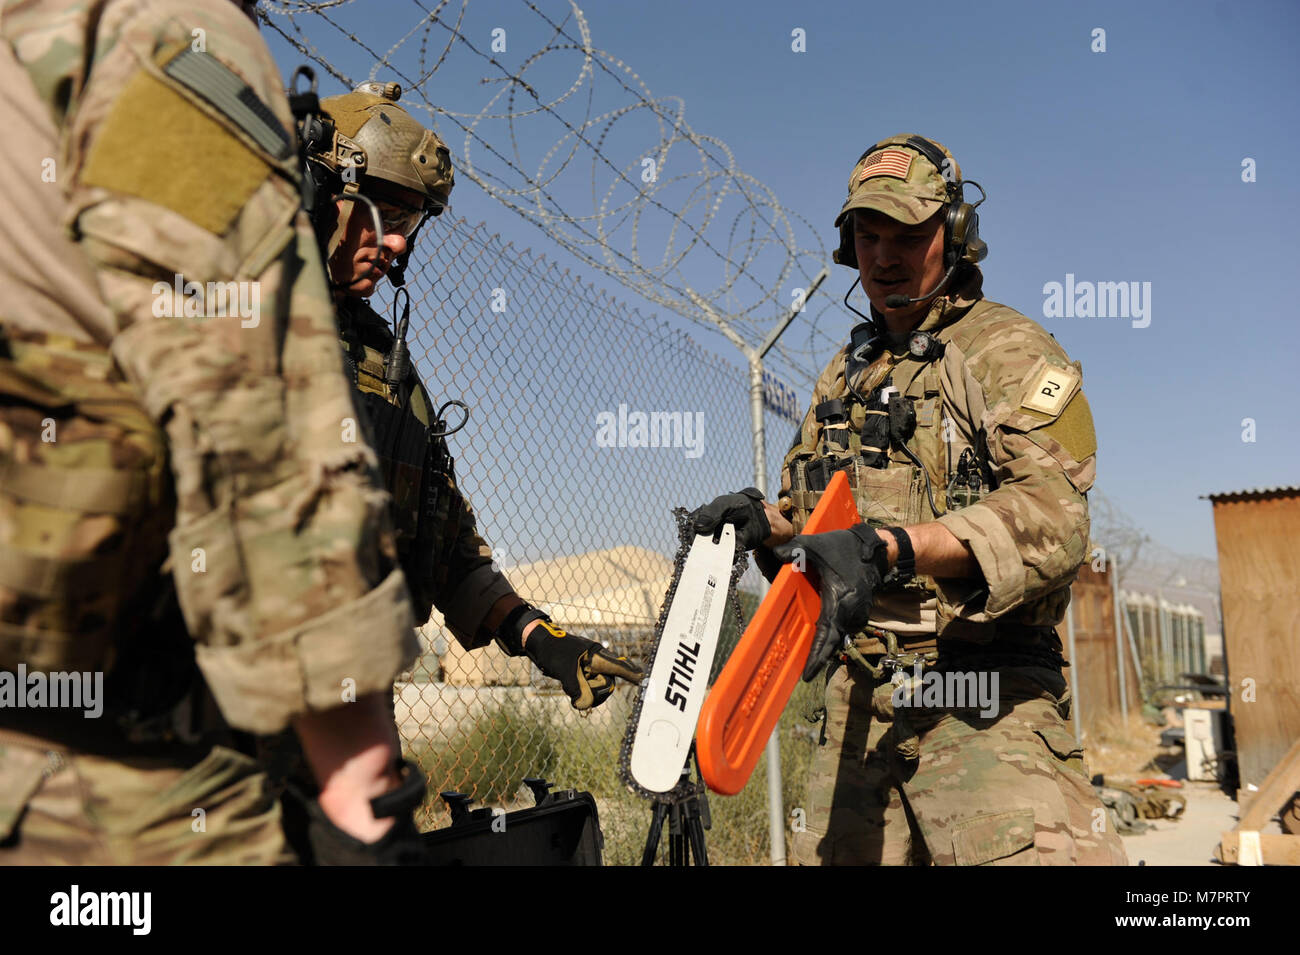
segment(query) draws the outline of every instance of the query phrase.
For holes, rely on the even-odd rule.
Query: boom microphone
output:
[[[910,298],[901,294],[893,294],[886,297],[884,305],[888,308],[898,308],[925,301],[936,296],[952,277],[959,263],[955,262],[948,270],[937,285],[928,294],[915,298]]]

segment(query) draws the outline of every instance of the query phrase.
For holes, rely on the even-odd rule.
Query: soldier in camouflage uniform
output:
[[[292,118],[276,66],[248,15],[229,0],[49,0],[39,3],[0,2],[0,123],[13,172],[0,205],[0,609],[0,863],[267,863],[286,858],[279,808],[257,763],[232,747],[232,730],[266,734],[294,726],[322,789],[307,811],[322,861],[392,861],[416,841],[410,806],[423,797],[424,779],[399,767],[386,700],[394,677],[414,656],[413,620],[373,450],[345,432],[357,411],[339,359],[331,302],[310,223],[301,210]],[[17,677],[105,673],[101,713],[21,705],[13,692]]]
[[[1057,631],[1090,536],[1086,494],[1095,479],[1096,440],[1079,368],[1039,325],[1012,309],[983,299],[978,262],[986,252],[973,206],[966,203],[959,168],[946,148],[905,134],[881,142],[859,157],[836,225],[842,231],[836,262],[857,269],[873,312],[824,370],[788,456],[777,508],[752,490],[722,497],[696,513],[701,533],[732,521],[768,576],[791,559],[817,573],[823,608],[804,679],[819,674],[827,662],[824,740],[813,761],[806,809],[806,830],[795,834],[794,856],[803,864],[1125,864],[1124,851],[1092,789],[1067,719],[1069,699]],[[835,471],[845,472],[864,523],[851,530],[797,536]]]
[[[335,298],[345,363],[356,386],[393,501],[399,555],[420,622],[437,606],[451,632],[466,649],[482,648],[494,639],[510,656],[528,655],[544,673],[558,680],[576,709],[588,710],[610,697],[617,677],[640,682],[641,671],[594,642],[555,627],[546,614],[522,600],[493,562],[491,548],[477,533],[474,514],[456,484],[453,463],[445,438],[447,423],[411,364],[405,343],[407,315],[401,317],[396,333],[366,302],[385,273],[400,288],[417,231],[445,209],[454,179],[447,146],[397,104],[401,91],[399,84],[369,82],[347,94],[322,100],[325,124],[314,127],[308,157],[320,200],[314,217]]]

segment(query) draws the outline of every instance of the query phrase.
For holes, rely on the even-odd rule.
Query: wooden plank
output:
[[[1262,833],[1260,838],[1263,860],[1266,865],[1278,865],[1295,866],[1300,865],[1300,836],[1278,834]]]
[[[1270,773],[1241,816],[1237,829],[1258,831],[1289,802],[1294,793],[1300,789],[1300,739],[1298,739]]]
[[[1300,793],[1297,793],[1283,809],[1279,816],[1281,828],[1288,834],[1300,835]]]
[[[1300,836],[1272,833],[1259,833],[1260,854],[1264,865],[1278,865],[1295,866],[1300,865]],[[1240,831],[1235,830],[1229,833],[1223,833],[1220,845],[1220,859],[1227,864],[1239,864],[1239,853]]]

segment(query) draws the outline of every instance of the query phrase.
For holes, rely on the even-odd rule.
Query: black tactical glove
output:
[[[750,487],[736,493],[723,495],[689,514],[697,534],[712,535],[722,524],[731,523],[736,526],[737,547],[744,550],[751,550],[761,545],[772,533],[763,505],[764,497],[756,488]]]
[[[426,864],[426,853],[421,835],[414,824],[413,812],[424,801],[427,777],[410,761],[400,761],[403,782],[397,788],[370,801],[375,818],[397,817],[395,823],[381,839],[373,843],[364,843],[338,828],[328,817],[316,799],[293,782],[287,785],[283,803],[286,835],[304,865],[329,866],[409,866]]]
[[[805,572],[811,572],[820,592],[821,608],[813,644],[803,674],[804,681],[811,681],[842,645],[844,636],[858,631],[867,625],[876,590],[888,572],[887,545],[868,524],[859,524],[850,529],[795,536],[790,542],[772,549],[775,556],[784,563],[801,562]]]
[[[759,546],[753,550],[754,563],[760,572],[768,582],[772,583],[783,566],[782,562],[777,559],[771,549],[765,546]]]
[[[546,675],[558,680],[575,709],[582,711],[597,707],[612,694],[617,677],[639,684],[644,676],[643,672],[624,657],[613,656],[598,643],[566,632],[544,618],[538,618],[538,625],[529,633],[524,651]]]

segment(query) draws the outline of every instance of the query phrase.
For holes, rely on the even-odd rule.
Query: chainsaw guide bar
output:
[[[634,792],[656,801],[673,801],[699,786],[682,780],[710,677],[728,602],[734,609],[738,635],[743,628],[735,590],[748,564],[746,551],[737,551],[734,525],[722,525],[716,542],[709,536],[696,534],[684,508],[673,510],[678,524],[679,544],[672,577],[655,627],[652,654],[646,665],[647,677],[641,684],[624,739],[619,764],[621,778]]]

